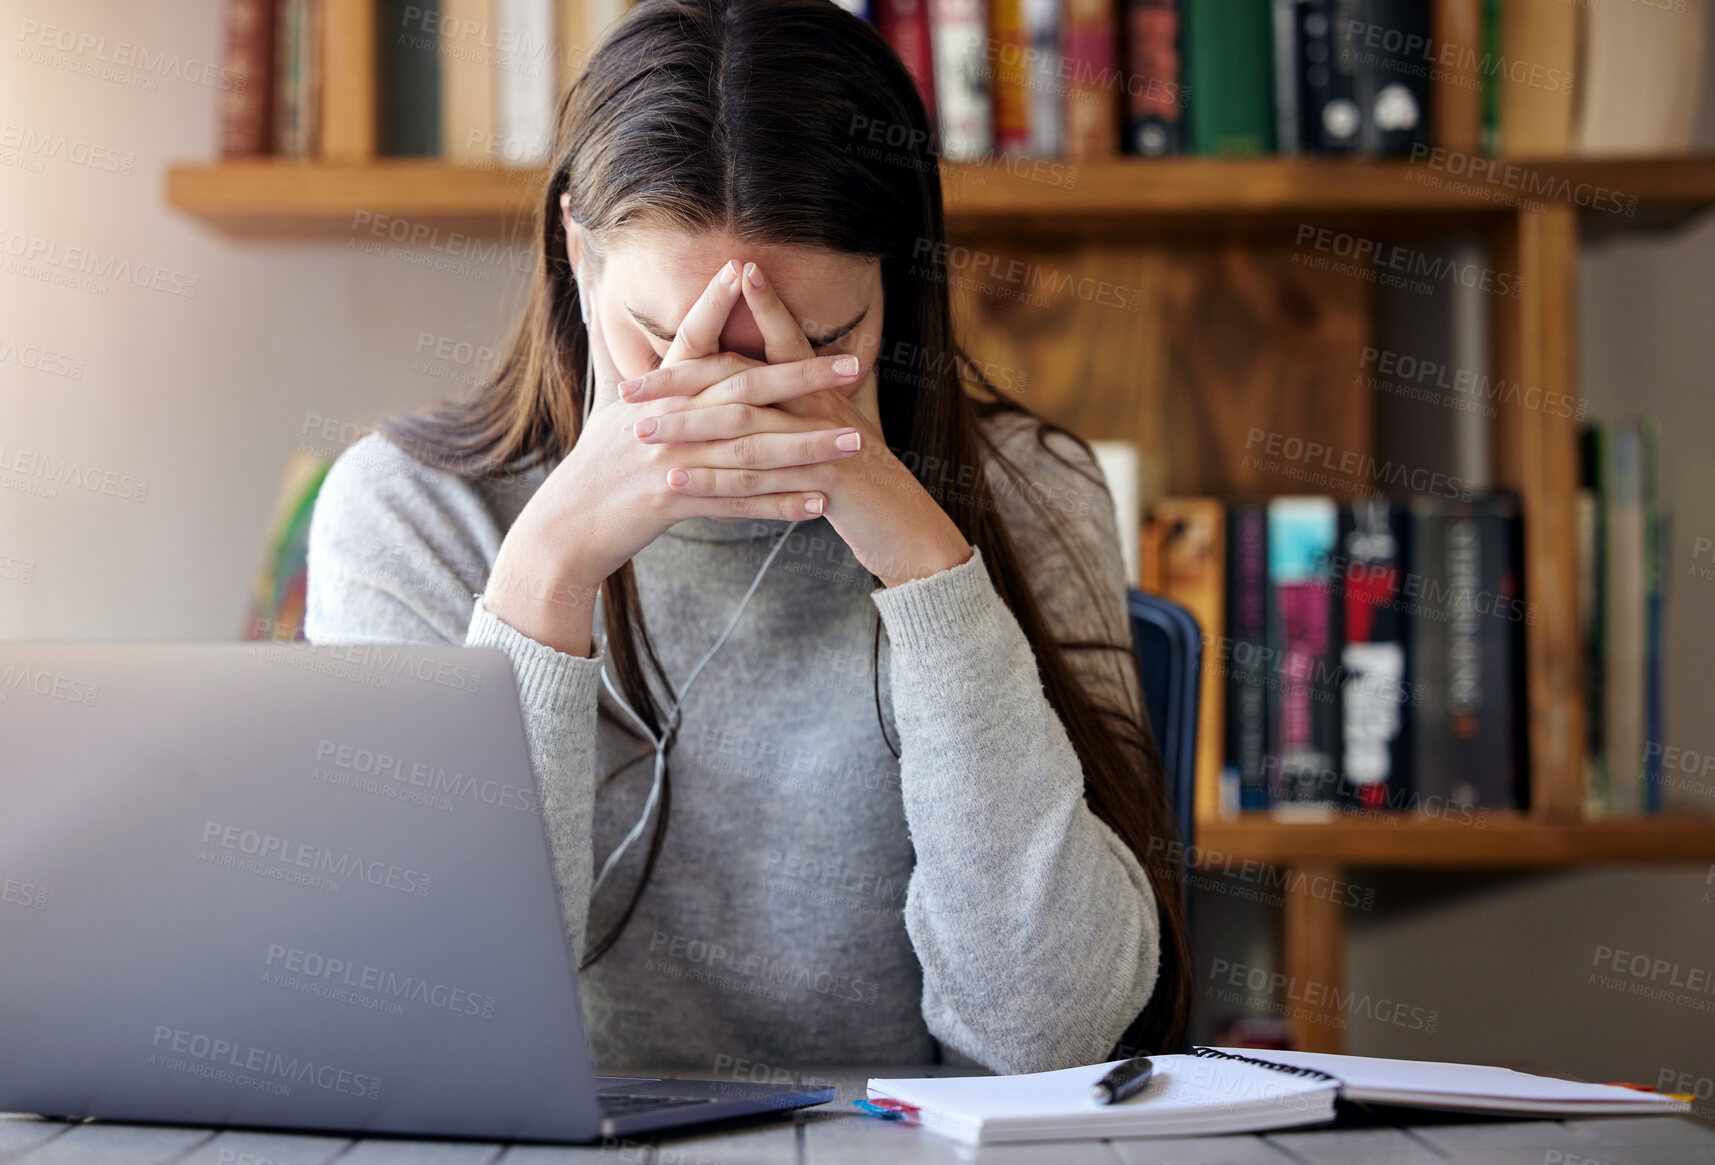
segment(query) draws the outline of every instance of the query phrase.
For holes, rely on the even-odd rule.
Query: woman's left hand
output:
[[[953,521],[888,447],[878,425],[838,389],[826,388],[830,358],[815,356],[798,320],[794,319],[755,264],[745,264],[742,274],[743,293],[764,339],[766,363],[730,352],[675,362],[619,386],[620,395],[631,404],[674,397],[690,398],[694,407],[659,414],[655,430],[636,438],[649,444],[729,440],[780,428],[768,423],[767,412],[778,410],[812,423],[814,429],[857,428],[863,443],[858,456],[804,468],[828,499],[824,515],[864,567],[889,587],[961,564],[971,557],[971,546]],[[701,496],[745,495],[744,469],[691,469],[681,491]]]

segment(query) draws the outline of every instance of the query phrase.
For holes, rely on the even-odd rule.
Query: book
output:
[[[1635,814],[1644,808],[1642,785],[1647,715],[1645,669],[1647,630],[1643,434],[1635,422],[1610,424],[1604,444],[1606,457],[1602,469],[1604,485],[1603,616],[1604,721],[1603,736],[1610,811],[1617,814]]]
[[[1289,62],[1294,72],[1285,82],[1276,79],[1277,94],[1293,89],[1295,114],[1293,151],[1322,154],[1346,154],[1356,152],[1360,146],[1364,115],[1356,80],[1357,56],[1353,42],[1361,35],[1358,0],[1300,0],[1292,6],[1296,17],[1285,33],[1290,43],[1277,53]]]
[[[267,155],[272,148],[273,80],[276,16],[274,0],[227,0],[224,68],[232,80],[232,87],[221,94],[221,129],[220,152],[223,157]]]
[[[1301,96],[1300,43],[1300,0],[1273,0],[1271,14],[1276,152],[1287,157],[1303,151]]]
[[[994,148],[984,47],[987,30],[985,0],[928,0],[941,157],[949,161],[974,161],[988,156]]]
[[[1033,1074],[868,1080],[868,1097],[905,1104],[925,1129],[967,1144],[1240,1133],[1295,1127],[1333,1119],[1336,1100],[1485,1113],[1520,1113],[1573,1117],[1683,1113],[1691,1110],[1689,1101],[1619,1086],[1566,1081],[1496,1067],[1271,1050],[1259,1057],[1245,1049],[1194,1047],[1190,1054],[1151,1056],[1155,1072],[1141,1094],[1115,1104],[1099,1105],[1090,1098],[1091,1087],[1121,1061]]]
[[[1604,607],[1605,531],[1603,512],[1605,493],[1606,427],[1600,422],[1591,422],[1581,431],[1579,446],[1580,486],[1577,501],[1578,568],[1579,572],[1578,613],[1582,663],[1585,722],[1584,762],[1585,814],[1593,818],[1606,815],[1611,809],[1603,746],[1605,719]]]
[[[1119,0],[1066,0],[1062,33],[1064,92],[1065,157],[1076,161],[1114,156],[1120,152],[1120,94],[1114,83],[1118,76],[1119,48],[1117,41]]]
[[[1358,141],[1359,151],[1370,156],[1408,156],[1429,141],[1430,71],[1421,46],[1427,46],[1431,33],[1430,0],[1356,0],[1356,18],[1347,21],[1339,49],[1350,57],[1355,100],[1360,110]],[[1350,0],[1337,0],[1338,9]]]
[[[1336,556],[1332,566],[1341,625],[1340,683],[1341,701],[1340,802],[1373,811],[1410,806],[1409,737],[1412,686],[1408,678],[1405,551],[1408,513],[1405,507],[1372,497],[1341,504]]]
[[[1127,577],[1135,583],[1141,578],[1139,536],[1144,523],[1144,499],[1143,460],[1141,450],[1134,441],[1111,439],[1088,441],[1114,506],[1119,543]]]
[[[320,100],[319,5],[316,0],[280,0],[276,13],[275,63],[274,152],[285,157],[313,157],[319,152]]]
[[[1483,150],[1483,96],[1485,76],[1480,64],[1483,35],[1483,0],[1435,0],[1432,13],[1433,52],[1429,55],[1431,94],[1431,142],[1437,146],[1471,156]]]
[[[517,165],[535,165],[547,161],[554,129],[556,73],[553,0],[494,0],[495,38],[498,49],[495,108],[496,125],[504,160]]]
[[[932,121],[937,109],[934,81],[934,60],[928,9],[929,0],[878,0],[876,19],[878,29],[915,79],[926,109]]]
[[[1408,600],[1414,607],[1409,650],[1417,715],[1411,731],[1413,746],[1411,771],[1415,794],[1423,809],[1435,812],[1447,808],[1523,809],[1526,801],[1521,728],[1523,629],[1531,614],[1520,591],[1520,530],[1517,499],[1505,494],[1486,494],[1464,501],[1430,496],[1411,501]]]
[[[1485,62],[1484,67],[1492,71],[1499,91],[1500,145],[1505,153],[1516,157],[1567,154],[1573,142],[1574,99],[1580,5],[1558,0],[1509,0],[1502,6],[1500,58]]]
[[[989,39],[984,48],[991,94],[994,150],[1007,153],[1020,153],[1028,147],[1030,139],[1027,51],[1029,47],[1020,0],[988,0]]]
[[[1266,506],[1262,503],[1242,502],[1230,505],[1227,517],[1227,603],[1224,620],[1229,638],[1224,651],[1214,654],[1225,666],[1225,719],[1221,802],[1231,801],[1234,789],[1240,811],[1258,811],[1268,807],[1269,693],[1273,678],[1269,667],[1268,622],[1268,531]]]
[[[1230,815],[1238,811],[1237,797],[1221,797],[1221,770],[1223,759],[1224,687],[1229,654],[1218,649],[1225,641],[1226,573],[1226,506],[1213,498],[1167,498],[1155,503],[1144,535],[1144,588],[1183,606],[1198,623],[1204,646],[1204,662],[1199,679],[1195,790],[1199,816]]]
[[[1586,25],[1578,83],[1578,111],[1573,137],[1577,151],[1589,154],[1663,154],[1691,149],[1702,104],[1709,7],[1706,2],[1641,4],[1623,0],[1584,0]]]
[[[1278,681],[1270,689],[1269,802],[1270,811],[1332,808],[1338,793],[1340,737],[1336,683],[1339,649],[1330,576],[1337,535],[1337,506],[1330,498],[1309,496],[1273,498],[1268,504],[1268,647],[1278,665]]]
[[[1125,151],[1143,157],[1162,157],[1183,151],[1181,98],[1184,92],[1181,76],[1180,32],[1181,26],[1178,0],[1127,0]]]
[[[1502,147],[1500,88],[1494,63],[1502,60],[1502,17],[1501,0],[1482,0],[1481,53],[1479,64],[1483,77],[1481,116],[1483,152],[1491,156],[1500,154]]]
[[[440,100],[440,0],[381,0],[377,8],[378,88],[378,153],[383,156],[435,156],[441,153]]]
[[[1272,13],[1269,0],[1184,0],[1185,73],[1190,99],[1187,115],[1189,152],[1207,155],[1269,153],[1274,145]]]
[[[1026,80],[1029,130],[1027,153],[1038,158],[1058,158],[1065,149],[1063,83],[1060,75],[1061,55],[1061,0],[1022,0],[1022,15],[1029,54]]]

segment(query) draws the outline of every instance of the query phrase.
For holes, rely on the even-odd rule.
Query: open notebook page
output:
[[[1288,1051],[1223,1048],[1217,1050],[1326,1072],[1339,1079],[1345,1099],[1384,1103],[1500,1112],[1527,1111],[1544,1114],[1665,1113],[1688,1111],[1689,1104],[1655,1093],[1646,1093],[1610,1085],[1584,1083],[1539,1076],[1498,1067]]]
[[[897,1099],[918,1108],[925,1128],[968,1142],[1065,1139],[1128,1136],[1174,1136],[1279,1129],[1331,1119],[1336,1086],[1328,1081],[1233,1061],[1169,1055],[1154,1057],[1155,1073],[1144,1092],[1116,1105],[1100,1105],[1090,1098],[1090,1088],[1117,1062],[1026,1075],[869,1080],[870,1097]]]

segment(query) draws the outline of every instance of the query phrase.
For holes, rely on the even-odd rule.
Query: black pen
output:
[[[1117,1065],[1091,1088],[1091,1098],[1098,1104],[1113,1104],[1131,1097],[1144,1089],[1151,1078],[1154,1067],[1150,1057],[1138,1056]]]

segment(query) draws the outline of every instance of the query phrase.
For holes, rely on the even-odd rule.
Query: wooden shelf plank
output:
[[[381,159],[359,164],[257,159],[170,168],[167,175],[167,200],[172,206],[234,233],[318,234],[337,237],[350,233],[361,215],[382,216],[427,223],[456,222],[495,234],[526,221],[543,186],[541,170],[454,165],[419,159]]]
[[[1635,204],[1640,211],[1689,211],[1715,204],[1715,155],[1643,160],[1570,159],[1510,163],[1523,169],[1494,181],[1472,182],[1425,162],[1336,160],[1183,158],[1149,162],[1122,160],[1080,164],[1001,160],[943,167],[949,221],[957,230],[1004,229],[1089,234],[1120,224],[1206,224],[1235,227],[1303,218],[1448,215],[1464,217],[1517,214],[1520,201],[1570,204],[1619,224],[1631,219],[1611,206]],[[344,232],[357,209],[402,217],[488,221],[495,230],[528,211],[545,176],[542,170],[459,166],[432,159],[379,159],[365,164],[259,159],[173,166],[167,174],[167,202],[225,229]]]
[[[1312,861],[1351,866],[1492,869],[1626,863],[1649,864],[1715,862],[1715,817],[1665,816],[1554,823],[1512,812],[1490,814],[1478,824],[1403,813],[1393,818],[1342,820],[1323,823],[1287,823],[1264,817],[1200,823],[1195,843],[1202,866],[1215,870],[1247,860],[1288,865]]]

